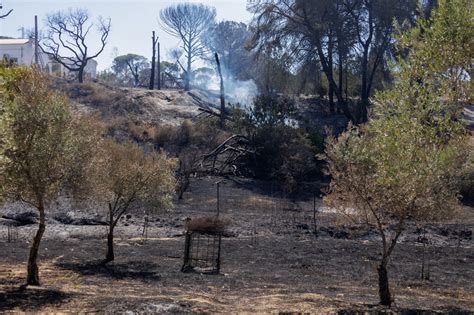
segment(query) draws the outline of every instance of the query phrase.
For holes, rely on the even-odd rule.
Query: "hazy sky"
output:
[[[248,23],[252,16],[246,9],[247,0],[190,0],[186,1],[168,0],[141,0],[137,1],[129,0],[85,0],[81,1],[67,0],[0,0],[3,8],[0,12],[4,15],[10,8],[14,10],[10,16],[0,21],[0,36],[21,37],[21,26],[31,30],[34,26],[34,16],[38,15],[40,30],[44,25],[44,19],[49,12],[71,8],[87,8],[94,20],[99,16],[110,17],[112,21],[112,28],[105,51],[97,59],[99,66],[99,71],[109,67],[114,56],[114,47],[116,47],[119,54],[134,53],[146,56],[147,58],[151,58],[151,33],[154,29],[160,37],[162,56],[166,58],[168,50],[178,45],[178,40],[163,32],[157,23],[160,9],[172,4],[182,2],[200,2],[216,8],[217,12],[217,20],[231,20]],[[98,37],[96,33],[91,33],[91,48],[97,47]]]

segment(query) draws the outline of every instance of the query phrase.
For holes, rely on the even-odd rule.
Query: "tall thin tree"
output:
[[[154,30],[152,33],[152,56],[151,67],[150,82],[149,89],[152,90],[154,89],[155,85],[155,78],[156,58],[156,49],[158,41],[158,37],[156,35]]]
[[[164,31],[173,36],[178,37],[181,41],[183,51],[184,50],[187,63],[185,74],[185,90],[189,91],[192,74],[192,64],[197,59],[205,55],[206,49],[202,42],[202,36],[207,29],[213,24],[216,14],[216,9],[202,4],[186,3],[168,6],[160,12],[161,24]]]
[[[225,124],[226,109],[225,108],[225,98],[224,81],[221,68],[221,64],[220,62],[218,53],[215,53],[215,58],[217,66],[217,68],[220,80],[220,112],[221,110],[220,117],[220,127],[223,128]]]

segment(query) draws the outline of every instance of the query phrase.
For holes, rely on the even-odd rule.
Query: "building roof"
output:
[[[30,39],[0,39],[0,45],[20,45],[29,43]]]

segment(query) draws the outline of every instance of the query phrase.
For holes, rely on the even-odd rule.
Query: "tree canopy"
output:
[[[205,55],[206,51],[205,47],[202,42],[202,37],[204,33],[214,22],[216,14],[216,9],[202,4],[186,3],[182,3],[170,6],[160,11],[160,18],[163,30],[169,34],[180,39],[181,43],[181,47],[184,52],[186,61],[186,67],[181,67],[186,71],[185,82],[185,90],[189,90],[192,73],[192,64],[199,58]]]
[[[149,68],[149,63],[146,57],[135,54],[128,54],[115,57],[113,61],[112,70],[116,73],[117,77],[123,84],[127,85],[131,84],[136,87],[142,82],[149,79],[146,72]]]
[[[0,68],[0,76],[2,80],[1,92],[0,131],[2,138],[0,142],[0,179],[2,200],[19,200],[32,206],[38,210],[40,219],[38,230],[31,246],[27,271],[27,285],[39,285],[39,275],[37,261],[39,247],[45,228],[45,213],[52,202],[57,198],[60,191],[67,188],[72,192],[83,191],[88,177],[84,175],[93,161],[95,147],[100,144],[100,138],[88,120],[73,116],[68,101],[64,96],[53,93],[49,90],[47,77],[37,71],[24,68]]]
[[[468,76],[472,69],[473,54],[472,50],[474,5],[469,0],[442,0],[429,19],[419,18],[414,28],[400,34],[398,49],[403,50],[408,54],[405,59],[399,58],[394,70],[395,80],[393,88],[378,94],[376,98],[377,105],[373,118],[365,125],[351,128],[337,139],[329,139],[325,157],[332,180],[326,201],[348,216],[376,227],[382,239],[382,254],[379,269],[379,290],[381,305],[391,305],[392,301],[388,283],[387,266],[389,259],[408,220],[423,221],[443,220],[451,217],[458,202],[459,184],[459,171],[467,157],[465,131],[459,117],[466,102],[471,97]]]

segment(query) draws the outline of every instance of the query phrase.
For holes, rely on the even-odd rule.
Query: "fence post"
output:
[[[190,256],[191,237],[191,233],[190,232],[186,232],[185,237],[185,245],[184,260],[183,265],[181,270],[182,272],[186,272],[189,271],[190,267],[190,262],[189,264]]]
[[[220,213],[220,185],[222,181],[223,183],[223,180],[221,180],[216,183],[217,187],[217,192],[216,190],[217,196],[217,217],[219,217]]]

